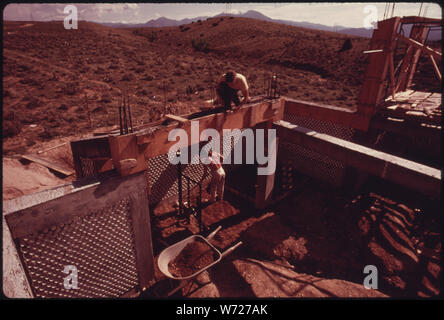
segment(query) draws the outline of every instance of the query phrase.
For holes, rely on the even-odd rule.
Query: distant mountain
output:
[[[112,23],[100,23],[103,25],[118,28],[132,28],[155,27],[163,27],[185,25],[200,20],[204,20],[210,18],[218,18],[223,16],[227,16],[249,18],[265,21],[284,24],[293,26],[325,31],[335,32],[352,36],[371,38],[373,33],[373,29],[357,28],[349,28],[342,26],[328,26],[304,21],[300,22],[288,20],[273,19],[255,10],[251,10],[240,14],[231,14],[221,13],[212,17],[204,16],[193,18],[192,19],[188,18],[180,20],[176,20],[163,17],[147,21],[146,23],[134,24]],[[441,32],[435,32],[429,34],[429,40],[438,40],[442,37]],[[405,34],[409,34],[410,29],[406,27]]]

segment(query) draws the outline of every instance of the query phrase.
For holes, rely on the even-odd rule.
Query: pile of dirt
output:
[[[186,245],[185,247],[173,261],[169,263],[168,267],[171,274],[177,277],[184,277],[189,276],[201,270],[214,262],[218,258],[217,254],[212,247],[203,241],[197,240]]]

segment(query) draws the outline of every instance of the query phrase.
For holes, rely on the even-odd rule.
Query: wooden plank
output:
[[[40,150],[36,153],[39,154],[44,153],[49,151],[60,147],[63,146],[69,142],[65,142],[57,145],[44,150]]]
[[[130,193],[131,205],[132,226],[134,235],[134,242],[136,249],[136,261],[139,278],[139,284],[142,290],[145,291],[147,287],[151,286],[154,280],[154,259],[151,235],[151,229],[149,211],[149,205],[147,196],[146,181],[144,173],[140,173],[136,182],[137,184],[137,192]]]
[[[29,161],[35,162],[46,167],[51,169],[64,175],[69,176],[71,175],[75,172],[71,170],[58,165],[50,162],[44,159],[40,158],[35,155],[22,155],[21,157]]]
[[[417,103],[426,99],[432,95],[432,93],[428,92],[415,91],[415,92],[410,95],[408,99],[408,102],[411,103]]]
[[[366,147],[334,137],[282,121],[279,121],[275,123],[281,141],[288,139],[295,143],[340,161],[345,164],[407,187],[433,197],[440,197],[441,185],[441,171],[437,169],[430,167],[405,159]]]
[[[184,123],[189,121],[189,120],[180,116],[178,116],[171,114],[167,114],[165,117],[168,119],[180,122],[180,123]]]

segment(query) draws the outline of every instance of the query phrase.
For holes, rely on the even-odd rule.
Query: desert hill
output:
[[[3,150],[5,154],[25,152],[27,148],[39,142],[76,133],[87,132],[106,126],[118,125],[118,106],[120,102],[122,89],[128,90],[135,123],[155,121],[166,113],[181,114],[198,110],[211,96],[211,88],[219,76],[230,68],[245,75],[249,81],[252,95],[264,94],[264,82],[275,71],[278,75],[282,95],[301,99],[354,108],[365,68],[366,56],[361,52],[368,47],[368,39],[341,35],[336,33],[307,29],[247,18],[219,17],[174,27],[116,29],[89,22],[80,21],[77,30],[65,30],[62,22],[3,22]],[[339,52],[346,39],[351,39],[352,47],[349,51]]]

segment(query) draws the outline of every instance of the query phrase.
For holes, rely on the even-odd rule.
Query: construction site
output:
[[[442,52],[425,44],[431,29],[441,28],[442,20],[416,16],[394,17],[379,21],[367,48],[362,52],[368,59],[355,108],[346,108],[322,102],[291,98],[282,92],[279,73],[272,73],[264,82],[261,94],[252,95],[250,102],[228,112],[210,106],[191,113],[170,112],[154,122],[142,123],[134,121],[128,96],[122,93],[117,126],[109,130],[96,130],[87,137],[71,140],[62,146],[70,150],[72,168],[46,160],[43,152],[23,155],[21,160],[48,168],[58,176],[71,178],[67,183],[3,201],[3,293],[10,298],[133,298],[152,299],[175,298],[387,298],[394,297],[423,298],[440,296],[442,240],[441,235],[441,145],[442,123],[441,70]],[[253,129],[256,135],[259,129],[274,129],[276,133],[276,169],[268,175],[257,175],[258,169],[267,165],[259,162],[223,164],[226,175],[224,200],[210,202],[209,186],[212,178],[207,166],[201,163],[170,163],[168,151],[176,142],[168,138],[171,130],[180,129],[192,136],[192,123],[198,123],[198,136],[206,129],[214,129],[222,135],[220,150],[241,149],[245,160],[247,145],[244,129]],[[377,288],[365,288],[366,266],[375,266],[377,271]],[[426,80],[415,81],[421,58],[433,72]],[[191,141],[179,151],[192,156],[192,148],[202,149],[207,141]],[[78,286],[66,286],[67,268],[76,271]],[[433,83],[439,90],[427,90],[428,83]],[[224,130],[232,130],[229,137],[223,136]]]

